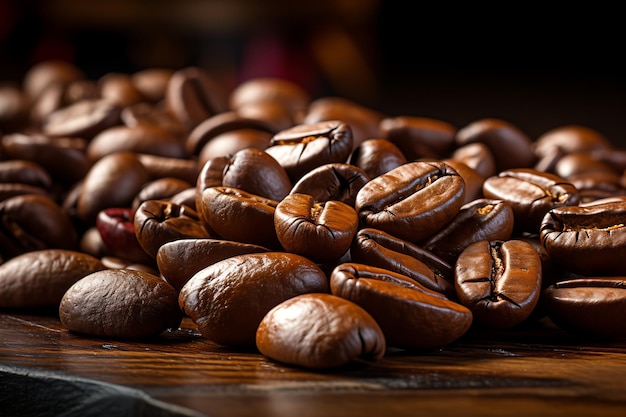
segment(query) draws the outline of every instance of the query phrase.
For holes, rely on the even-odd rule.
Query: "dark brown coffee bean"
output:
[[[294,114],[292,109],[285,104],[278,101],[266,101],[255,101],[243,104],[235,109],[236,113],[240,116],[245,118],[258,120],[263,122],[273,133],[290,128],[295,125],[300,123],[302,119],[302,114],[300,110]]]
[[[353,141],[352,132],[349,126],[341,121],[334,120],[308,124],[304,124],[279,132],[272,137],[271,144],[265,151],[282,165],[292,181],[297,182],[301,177],[315,168],[328,163],[344,163],[352,150]]]
[[[361,187],[368,182],[368,178],[364,171],[354,165],[338,163],[332,163],[323,165],[314,169],[302,177],[292,188],[290,193],[310,194],[316,201],[321,202],[332,200],[340,201],[353,207],[356,199],[356,196]]]
[[[215,263],[197,272],[181,289],[179,299],[180,307],[197,325],[203,336],[212,341],[224,345],[236,345],[255,346],[257,328],[265,315],[277,305],[296,296],[309,293],[329,293],[328,279],[317,265],[308,259],[298,255],[281,252],[268,252],[235,256]]]
[[[9,198],[22,195],[34,194],[48,197],[54,200],[54,196],[47,189],[40,187],[27,184],[15,183],[0,183],[0,201],[3,201]]]
[[[357,232],[350,249],[351,258],[354,262],[385,269],[401,274],[412,279],[427,288],[443,294],[449,298],[455,298],[454,279],[454,271],[451,265],[431,252],[410,242],[395,237],[379,230],[368,228],[363,228]]]
[[[158,250],[156,260],[158,268],[162,276],[179,292],[187,281],[196,273],[202,269],[229,257],[251,253],[269,252],[269,250],[261,246],[219,239],[200,238],[196,239],[181,239],[165,243]]]
[[[590,127],[579,125],[564,125],[549,130],[538,137],[532,145],[532,149],[538,158],[550,156],[556,153],[568,154],[574,152],[587,152],[596,149],[610,149],[614,147],[609,140],[600,132]]]
[[[538,234],[542,219],[549,210],[556,207],[575,205],[579,204],[579,196],[578,191],[574,185],[560,177],[553,174],[540,172],[533,169],[521,169],[504,170],[497,175],[486,179],[483,185],[483,193],[486,198],[505,200],[512,206],[515,217],[515,230]]]
[[[207,230],[197,216],[197,213],[189,207],[176,205],[168,201],[162,200],[149,200],[144,202],[137,208],[134,218],[134,227],[137,240],[141,246],[151,258],[155,259],[159,248],[165,243],[178,239],[191,238],[207,238],[212,237],[210,231]]]
[[[383,358],[386,347],[384,334],[372,316],[359,306],[343,298],[328,294],[321,293],[300,295],[282,302],[267,313],[259,325],[256,335],[256,346],[264,356],[283,363],[311,369],[324,369],[340,367],[356,360],[377,361]]]
[[[366,139],[357,146],[350,155],[348,161],[349,163],[358,167],[363,170],[370,179],[381,175],[406,163],[407,159],[400,149],[394,144],[388,140],[384,139]]]
[[[265,198],[232,187],[209,187],[202,192],[199,214],[204,224],[222,238],[227,240],[258,245],[274,249],[282,248],[278,239],[274,223],[275,212],[278,201]]]
[[[316,202],[311,195],[294,193],[287,196],[276,205],[274,217],[274,224],[277,236],[282,246],[286,251],[299,254],[319,263],[323,263],[337,260],[348,250],[358,227],[358,216],[353,207],[335,200],[331,200],[324,202]]]
[[[65,292],[77,281],[90,273],[105,269],[100,260],[90,255],[77,251],[61,249],[43,249],[22,254],[12,258],[0,265],[0,308],[23,308],[49,306],[58,306]]]
[[[115,104],[105,99],[94,99],[82,100],[57,110],[50,114],[43,123],[42,130],[43,134],[55,137],[79,137],[89,140],[100,132],[119,123],[120,119],[121,108]]]
[[[0,161],[0,183],[15,183],[29,185],[45,189],[49,189],[52,185],[52,178],[45,168],[35,162],[19,159],[12,159],[10,160]]]
[[[514,168],[527,168],[532,167],[535,161],[535,156],[532,150],[532,141],[528,135],[515,125],[507,121],[493,118],[487,118],[474,121],[463,127],[457,131],[455,142],[458,147],[472,143],[483,143],[488,146],[494,157],[497,172]]]
[[[214,115],[225,111],[227,107],[225,94],[220,86],[213,78],[209,72],[200,67],[190,66],[175,71],[169,79],[164,98],[167,109],[190,131],[206,119]]]
[[[597,277],[593,276],[573,279],[557,282],[543,290],[541,299],[551,320],[558,326],[572,333],[587,336],[613,339],[617,338],[626,337],[626,328],[623,323],[623,318],[626,311],[626,278],[622,276],[614,277]]]
[[[181,140],[165,129],[152,125],[139,125],[131,128],[126,126],[121,125],[108,128],[102,131],[93,138],[90,142],[87,149],[87,155],[91,161],[95,161],[107,155],[117,152],[130,152],[148,154],[172,158],[185,158],[187,155]]]
[[[121,108],[127,107],[145,100],[142,94],[137,89],[134,84],[130,75],[125,73],[110,72],[105,74],[97,80],[97,82],[101,97],[114,103]]]
[[[249,105],[268,102],[273,103],[277,103],[286,109],[294,121],[294,124],[301,123],[310,101],[309,93],[301,86],[289,80],[278,78],[265,77],[261,78],[254,78],[243,82],[234,88],[229,98],[230,108],[237,111]]]
[[[7,258],[31,251],[54,248],[76,250],[78,243],[78,236],[70,217],[54,200],[47,196],[34,194],[25,194],[8,198],[0,203],[0,253]]]
[[[66,85],[73,81],[86,78],[84,72],[74,64],[68,61],[56,59],[50,59],[36,63],[27,70],[24,76],[23,83],[23,89],[31,100],[36,99],[43,90],[48,86],[52,84],[57,84]]]
[[[138,153],[136,156],[149,173],[151,179],[156,179],[168,177],[175,178],[188,182],[195,186],[200,169],[197,161],[190,159],[165,157],[151,154],[146,154]]]
[[[484,199],[477,199],[462,206],[458,214],[438,232],[421,244],[423,248],[433,253],[452,265],[456,263],[457,259],[466,247],[480,240],[507,240],[511,237],[514,227],[514,213],[511,204],[504,200]]]
[[[455,341],[468,331],[472,322],[472,313],[465,307],[446,298],[438,292],[429,290],[405,276],[387,270],[354,263],[345,263],[336,267],[331,273],[330,282],[332,294],[345,298],[361,306],[376,320],[384,334],[387,345],[407,349],[428,349],[439,348]]]
[[[469,245],[458,257],[455,268],[455,282],[459,302],[472,311],[475,323],[490,328],[504,329],[514,327],[528,318],[537,304],[541,289],[541,261],[538,254],[530,244],[522,240],[494,241],[482,240]]]
[[[174,72],[174,70],[167,68],[158,68],[148,68],[137,71],[131,75],[131,80],[134,86],[147,101],[155,103],[159,102],[164,98],[166,89],[170,79]]]
[[[38,164],[46,170],[52,179],[61,183],[71,185],[82,179],[91,167],[91,163],[86,156],[87,141],[80,138],[53,138],[38,134],[29,135],[18,133],[8,135],[4,135],[1,139],[3,155],[7,158],[25,160]]]
[[[156,336],[169,329],[177,329],[181,322],[182,315],[177,303],[178,294],[169,284],[159,277],[143,271],[124,269],[110,269],[92,273],[79,280],[68,289],[61,301],[59,308],[59,317],[63,325],[69,330],[83,335],[108,338],[133,339]]]
[[[386,118],[381,121],[380,126],[381,136],[387,139],[398,147],[408,160],[414,160],[422,158],[438,158],[446,156],[452,149],[455,142],[455,135],[457,130],[455,126],[442,120],[431,118],[408,116],[396,116]]]
[[[236,153],[241,150],[248,148],[253,148],[261,150],[267,149],[270,145],[272,134],[268,132],[256,129],[236,129],[218,135],[212,138],[200,151],[197,157],[198,163],[202,165],[212,158],[228,157]]]
[[[493,153],[486,144],[479,142],[475,142],[457,147],[455,151],[452,153],[451,158],[460,162],[464,163],[469,167],[475,170],[484,179],[497,174],[495,161]]]
[[[431,236],[456,215],[463,204],[465,193],[465,183],[458,173],[451,167],[441,162],[424,162],[418,161],[405,164],[389,172],[371,180],[363,186],[357,195],[355,206],[363,226],[378,229],[410,242],[419,242]]]
[[[380,112],[374,109],[360,104],[352,100],[341,97],[321,97],[311,102],[308,107],[303,124],[314,124],[325,121],[341,121],[345,123],[349,126],[352,133],[352,150],[364,140],[380,137],[379,126],[384,117]]]
[[[5,83],[0,86],[0,132],[14,132],[24,130],[28,123],[28,117],[30,106],[29,100],[25,93],[17,84]]]
[[[88,224],[93,224],[99,212],[105,208],[114,207],[130,207],[134,198],[144,185],[150,178],[148,172],[138,159],[136,154],[128,152],[119,152],[102,157],[92,166],[85,176],[81,191],[76,204],[77,213],[82,221]]]
[[[626,215],[626,202],[620,201],[615,201],[586,207],[572,206],[554,208],[547,213],[542,222],[540,234],[541,242],[552,259],[564,268],[572,272],[583,275],[621,275],[626,274],[626,265],[623,261],[626,256],[626,229],[624,225],[624,219]]]
[[[175,178],[164,177],[164,178],[157,179],[146,183],[134,198],[130,208],[135,210],[144,202],[148,200],[168,200],[176,194],[191,187],[192,185],[186,181]]]
[[[484,179],[480,173],[463,162],[453,159],[448,158],[441,161],[453,168],[464,180],[466,188],[464,203],[465,204],[484,197],[483,191]]]

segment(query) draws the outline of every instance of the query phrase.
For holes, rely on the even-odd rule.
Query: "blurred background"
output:
[[[445,2],[428,3],[393,0],[318,0],[313,2],[234,0],[49,0],[0,0],[0,81],[20,82],[26,70],[38,61],[59,57],[75,63],[89,76],[95,79],[109,72],[131,72],[150,67],[182,68],[193,64],[205,67],[228,88],[255,76],[278,76],[300,83],[314,97],[333,95],[345,97],[390,115],[408,115],[439,118],[460,127],[482,117],[499,117],[515,123],[533,138],[554,127],[566,124],[583,124],[598,130],[617,143],[626,143],[626,65],[623,58],[626,36],[619,9],[584,6],[550,10],[512,4],[500,7],[480,8]]]

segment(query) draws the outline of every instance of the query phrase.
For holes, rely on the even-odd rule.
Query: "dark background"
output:
[[[149,67],[180,68],[191,64],[205,67],[230,88],[253,76],[280,76],[300,83],[315,97],[338,94],[390,115],[410,115],[439,118],[460,127],[482,117],[498,117],[512,121],[534,138],[555,126],[578,123],[598,130],[618,144],[626,143],[626,65],[623,58],[626,38],[618,10],[586,4],[584,8],[551,9],[511,4],[501,8],[478,8],[443,2],[437,4],[403,1],[349,0],[306,2],[234,0],[107,0],[80,1],[76,0],[28,1],[0,0],[0,80],[20,82],[27,68],[42,59],[61,58],[74,62],[93,79],[110,72],[132,72]]]

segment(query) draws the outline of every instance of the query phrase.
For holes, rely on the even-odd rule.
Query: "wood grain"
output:
[[[409,352],[390,349],[382,361],[375,363],[360,362],[333,371],[311,371],[282,365],[266,359],[255,350],[235,351],[212,344],[201,336],[192,322],[186,318],[179,330],[162,334],[157,338],[134,341],[94,339],[72,334],[65,329],[53,313],[0,312],[0,364],[61,373],[139,389],[156,399],[186,407],[209,416],[347,416],[414,415],[525,416],[531,415],[550,416],[624,416],[626,412],[626,341],[602,341],[578,338],[541,321],[503,332],[489,332],[473,329],[459,341],[445,348],[424,352]]]

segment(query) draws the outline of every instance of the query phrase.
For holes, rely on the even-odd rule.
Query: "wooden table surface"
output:
[[[626,340],[609,342],[577,338],[556,328],[544,320],[509,331],[490,332],[473,329],[460,340],[447,347],[427,352],[408,352],[390,349],[382,361],[375,363],[358,363],[333,371],[311,371],[282,365],[266,359],[255,351],[235,351],[213,345],[200,335],[192,322],[185,318],[180,330],[165,333],[155,339],[132,342],[86,338],[68,332],[53,313],[0,311],[0,417],[15,415],[22,409],[33,415],[44,410],[78,410],[89,409],[97,415],[178,415],[279,417],[284,416],[421,416],[626,416]]]

